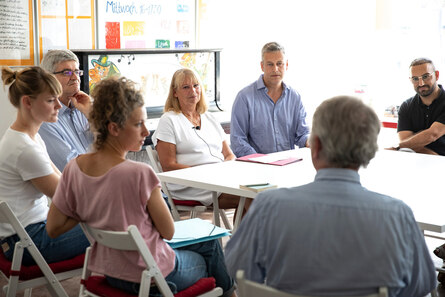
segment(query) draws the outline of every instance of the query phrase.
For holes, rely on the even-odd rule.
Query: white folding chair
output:
[[[31,296],[33,286],[34,287],[45,285],[52,296],[68,296],[59,281],[73,277],[81,274],[84,254],[71,259],[55,263],[47,264],[43,257],[26,231],[8,205],[5,201],[0,201],[0,222],[10,224],[20,239],[15,245],[12,262],[7,259],[0,250],[0,269],[1,273],[9,283],[2,288],[8,297],[16,296],[17,292],[25,291],[24,296]],[[23,252],[26,248],[35,261],[37,265],[27,266],[22,265]]]
[[[170,289],[145,242],[136,226],[132,225],[128,227],[127,231],[122,232],[108,231],[93,228],[83,222],[81,225],[88,238],[92,238],[98,244],[103,245],[109,248],[126,251],[138,251],[144,261],[147,268],[142,272],[140,286],[139,297],[148,297],[153,279],[161,294],[166,297],[174,297]],[[84,267],[82,274],[81,286],[79,296],[125,296],[129,295],[118,289],[111,287],[106,281],[104,276],[91,276],[92,272],[87,268],[92,247],[89,247],[86,253]],[[220,296],[223,292],[221,288],[215,286],[215,282],[214,278],[205,278],[200,280],[201,284],[197,286],[196,284],[189,288],[177,293],[183,296],[198,296],[203,297]],[[207,285],[202,283],[207,281]]]
[[[317,297],[312,295],[310,296],[296,295],[284,292],[278,290],[263,284],[261,284],[245,279],[244,272],[243,270],[238,270],[236,275],[239,295],[239,297]],[[356,296],[347,296],[350,297],[388,297],[388,291],[386,287],[378,287],[378,293],[368,295]]]
[[[201,204],[197,201],[189,200],[175,200],[168,188],[167,183],[161,182],[162,189],[164,193],[168,196],[168,201],[172,209],[172,215],[175,221],[180,220],[179,211],[190,211],[190,218],[196,217],[199,212],[203,212],[207,210],[207,207]],[[146,148],[147,153],[151,163],[153,170],[157,173],[163,172],[162,168],[160,164],[158,155],[156,150],[149,145]],[[219,216],[222,218],[224,225],[227,229],[232,229],[227,217],[225,211],[217,207],[213,207],[214,222],[216,226],[220,226],[219,220]],[[215,199],[217,203],[217,198],[215,196],[214,201]]]

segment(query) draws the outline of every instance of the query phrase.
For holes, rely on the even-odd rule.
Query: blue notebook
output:
[[[211,240],[230,235],[230,231],[224,228],[219,227],[214,225],[207,221],[198,218],[183,220],[174,222],[175,228],[175,232],[173,238],[170,240],[164,240],[173,248],[177,248],[205,241]]]

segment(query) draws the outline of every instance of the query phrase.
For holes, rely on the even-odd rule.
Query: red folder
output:
[[[297,158],[293,157],[275,161],[271,162],[261,162],[256,160],[252,160],[253,158],[264,157],[262,156],[267,156],[266,154],[262,154],[256,153],[257,154],[252,154],[237,158],[236,160],[239,161],[243,161],[257,163],[274,165],[281,166],[300,161],[303,159],[301,158]]]

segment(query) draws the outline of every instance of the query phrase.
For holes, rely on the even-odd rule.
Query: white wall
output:
[[[391,105],[399,105],[415,93],[408,79],[410,62],[421,55],[432,58],[438,69],[444,70],[445,21],[444,4],[438,1],[415,0],[275,0],[200,0],[206,3],[205,12],[201,20],[199,46],[206,48],[222,47],[221,82],[221,96],[224,105],[229,109],[237,93],[241,88],[257,79],[261,73],[260,64],[260,51],[265,42],[278,41],[285,47],[289,62],[289,69],[285,81],[300,92],[310,119],[312,113],[322,100],[337,95],[357,95],[374,107],[379,116],[383,115],[385,108]]]
[[[5,91],[2,84],[1,84],[2,86],[0,89],[0,136],[2,136],[7,129],[12,123],[15,120],[16,116],[16,110],[9,101],[7,94],[7,87]]]

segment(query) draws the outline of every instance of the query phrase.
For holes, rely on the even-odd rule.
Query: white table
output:
[[[386,194],[402,200],[412,208],[421,229],[440,233],[445,232],[445,173],[445,157],[383,150],[378,152],[367,168],[359,171],[362,184],[370,190]],[[309,149],[300,149],[295,152],[303,157],[302,161],[283,166],[278,166],[237,161],[218,163],[198,166],[159,174],[159,178],[164,182],[174,183],[208,190],[216,192],[222,192],[249,198],[254,198],[257,193],[239,188],[239,184],[251,184],[265,182],[275,184],[279,187],[290,187],[302,185],[313,181],[316,172],[312,165]],[[238,225],[242,211],[238,211],[234,231]]]
[[[371,190],[385,194],[402,200],[411,207],[413,211],[419,226],[422,230],[441,233],[445,231],[445,157],[404,152],[390,151],[383,150],[378,152],[376,156],[370,163],[368,168],[359,170],[361,178],[362,185]]]
[[[266,182],[277,185],[279,187],[288,187],[305,184],[314,180],[315,171],[310,160],[310,153],[309,149],[303,149],[290,152],[294,156],[303,158],[303,161],[301,161],[283,166],[279,166],[238,161],[233,161],[210,164],[161,173],[157,175],[163,182],[174,183],[186,186],[200,188],[214,192],[213,201],[215,202],[217,198],[215,193],[220,192],[236,195],[242,197],[240,202],[235,220],[234,229],[235,231],[241,218],[245,198],[254,198],[257,193],[239,188],[240,184],[254,184]],[[218,220],[218,208],[214,209],[215,216],[215,220]],[[214,222],[218,225],[219,221]]]

